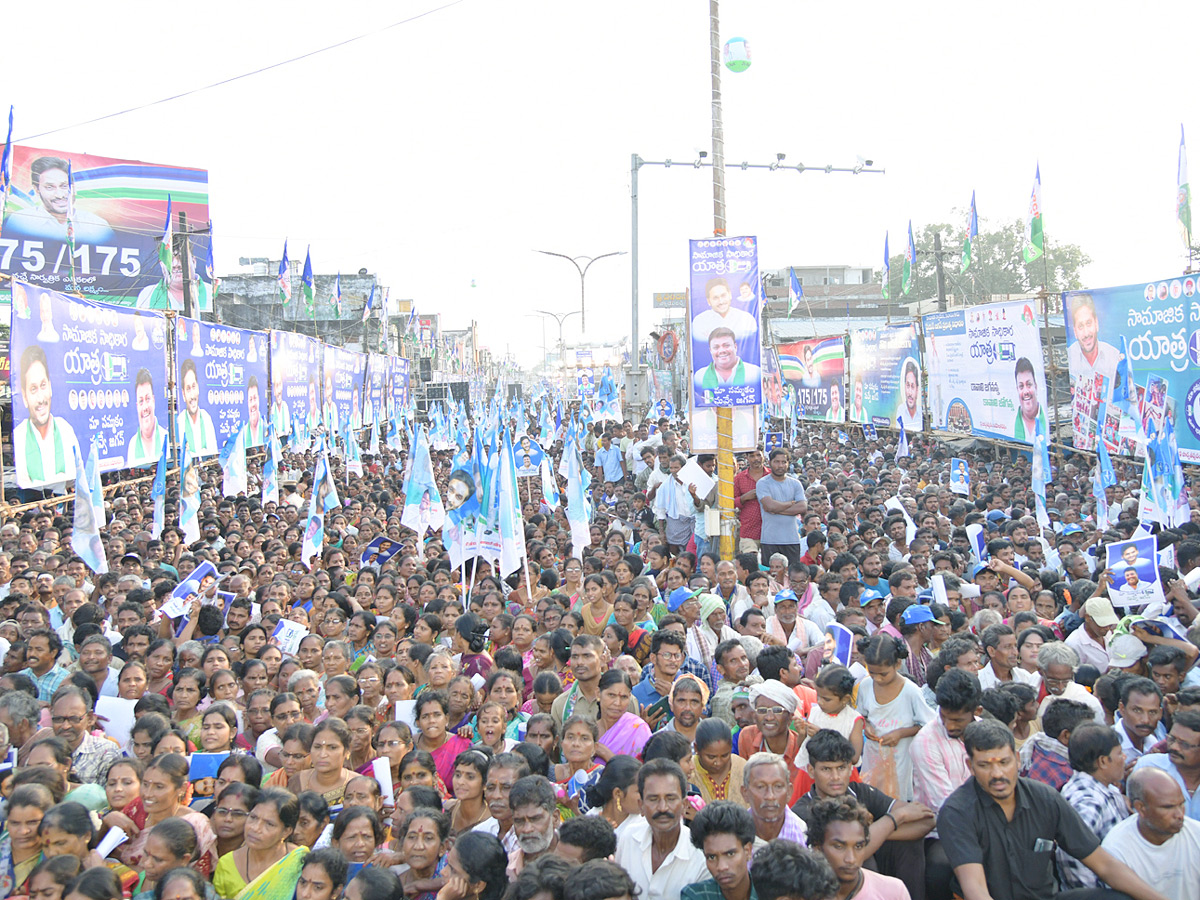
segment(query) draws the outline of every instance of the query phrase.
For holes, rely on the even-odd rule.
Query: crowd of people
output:
[[[285,453],[279,503],[261,501],[253,462],[250,496],[223,497],[219,469],[205,470],[198,543],[172,525],[153,537],[150,481],[117,481],[105,488],[107,574],[92,573],[70,549],[71,506],[53,502],[6,511],[0,531],[0,737],[2,814],[0,895],[42,900],[391,900],[867,900],[1200,899],[1200,622],[1200,525],[1147,529],[1137,521],[1139,470],[1122,460],[1098,519],[1086,456],[1057,457],[1048,494],[1049,528],[1035,519],[1029,457],[995,446],[952,453],[971,462],[972,495],[951,492],[949,448],[913,433],[908,457],[883,441],[811,425],[788,446],[742,455],[733,484],[738,523],[734,557],[721,559],[714,495],[679,479],[689,461],[686,426],[665,420],[587,425],[583,457],[593,468],[589,545],[574,548],[564,509],[525,504],[524,565],[504,578],[483,558],[452,568],[438,532],[416,534],[401,525],[405,454],[366,455],[361,477],[332,460],[342,502],[325,516],[325,548],[311,567],[300,557],[315,458]],[[1105,545],[1153,531],[1164,600],[1155,609],[1126,606],[1105,559]],[[180,617],[162,611],[177,585],[207,562],[218,576]],[[382,535],[402,548],[382,565],[364,563],[363,548]],[[453,453],[434,450],[435,476],[445,489]],[[283,620],[303,627],[303,639],[289,643]],[[711,475],[716,459],[700,453],[694,462]]]

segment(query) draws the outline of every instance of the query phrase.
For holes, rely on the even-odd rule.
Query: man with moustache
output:
[[[537,859],[547,855],[553,855],[558,843],[558,827],[561,821],[555,789],[549,780],[541,775],[527,775],[514,783],[509,794],[512,828],[518,847],[517,851],[510,854],[510,863],[506,872],[510,878],[515,878],[525,866]]]
[[[686,777],[677,762],[659,757],[647,763],[638,771],[638,785],[643,821],[631,824],[620,838],[614,861],[625,869],[642,891],[640,900],[679,900],[684,886],[704,879],[708,873],[702,851],[693,846],[687,829],[683,828],[683,815],[688,786]]]
[[[137,412],[137,431],[129,442],[127,450],[127,464],[132,467],[157,463],[161,455],[166,431],[157,421],[155,409],[155,392],[151,373],[144,367],[138,370],[135,381],[135,404]]]

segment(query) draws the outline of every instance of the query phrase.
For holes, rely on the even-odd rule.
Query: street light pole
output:
[[[557,321],[559,328],[559,343],[560,365],[565,347],[565,343],[563,337],[563,326],[566,319],[573,315],[580,314],[580,310],[576,310],[565,313],[559,313],[542,310],[535,310],[535,313],[553,318]]]
[[[581,331],[586,331],[585,292],[585,278],[588,270],[595,261],[609,257],[624,255],[626,251],[616,251],[603,254],[595,257],[581,256],[573,257],[552,251],[538,250],[536,252],[565,259],[571,262],[575,267],[580,276],[581,290],[581,304],[580,308],[581,320]],[[586,264],[580,267],[579,260],[587,260]]]

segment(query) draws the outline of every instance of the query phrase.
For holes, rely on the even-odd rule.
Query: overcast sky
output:
[[[706,0],[528,0],[464,0],[449,8],[329,52],[163,105],[27,141],[31,146],[207,168],[219,272],[234,271],[240,256],[278,256],[285,236],[294,257],[309,243],[318,272],[367,270],[452,328],[479,320],[485,345],[531,364],[541,357],[541,324],[523,313],[578,308],[578,277],[569,263],[532,253],[533,249],[592,255],[630,248],[629,155],[690,161],[711,139]],[[1173,208],[1179,124],[1188,125],[1200,174],[1200,118],[1190,46],[1200,17],[1196,2],[1161,2],[1138,7],[1094,2],[975,4],[723,0],[721,37],[749,40],[753,66],[741,75],[723,70],[727,162],[768,162],[783,151],[789,163],[852,165],[860,153],[888,170],[884,176],[734,170],[727,175],[729,233],[758,235],[762,265],[880,265],[885,229],[898,253],[906,225],[950,220],[975,191],[983,227],[1024,217],[1036,162],[1041,161],[1047,240],[1079,243],[1093,259],[1084,281],[1096,288],[1177,274],[1185,264]],[[15,104],[18,139],[169,96],[308,52],[442,5],[435,0],[378,3],[246,2],[99,4],[67,1],[53,8],[21,3],[6,9],[0,105]],[[651,293],[685,288],[687,242],[713,230],[710,170],[643,168],[640,178],[642,337],[652,320]],[[598,262],[588,276],[588,339],[614,340],[630,332],[630,264],[628,256]],[[579,338],[578,316],[565,325],[568,344]]]

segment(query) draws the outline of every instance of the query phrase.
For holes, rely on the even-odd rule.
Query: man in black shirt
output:
[[[850,793],[873,819],[868,834],[868,843],[863,853],[864,865],[868,868],[904,881],[912,898],[925,897],[925,859],[923,839],[934,827],[935,817],[931,810],[919,803],[898,801],[871,785],[850,781],[855,748],[839,732],[824,728],[812,736],[805,745],[809,759],[807,770],[814,782],[813,788],[799,799],[792,809],[810,828],[812,824],[811,808],[817,801],[840,798]]]
[[[1146,885],[1132,870],[1102,849],[1098,839],[1064,798],[1047,785],[1018,776],[1018,758],[1012,733],[996,720],[979,720],[968,725],[963,736],[973,777],[948,797],[936,821],[941,841],[956,876],[964,900],[1116,900],[1130,896],[1136,900],[1167,900],[1163,895]],[[1054,872],[1055,849],[1059,847],[1082,862],[1113,889],[1096,888],[1059,892]]]

